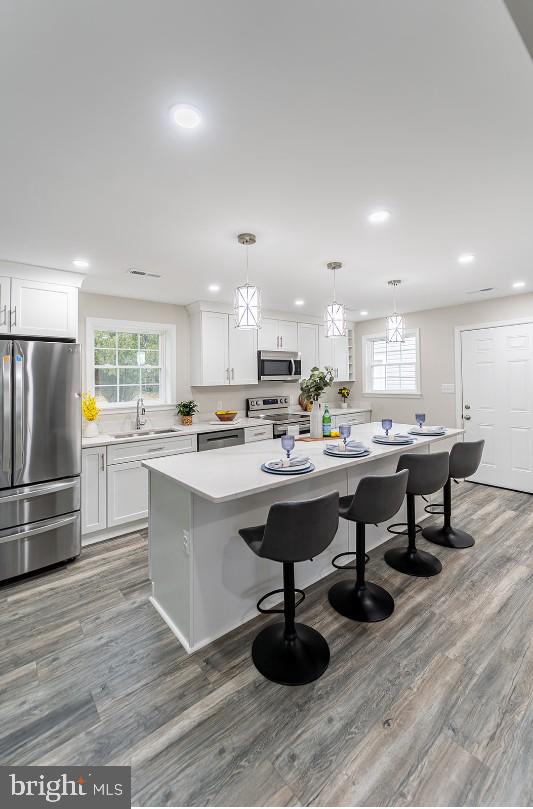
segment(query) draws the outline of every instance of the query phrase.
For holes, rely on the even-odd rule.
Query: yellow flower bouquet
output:
[[[84,418],[88,423],[84,431],[85,437],[95,437],[98,433],[98,427],[96,423],[96,420],[101,412],[97,405],[96,397],[90,393],[84,393],[82,396],[82,411]]]

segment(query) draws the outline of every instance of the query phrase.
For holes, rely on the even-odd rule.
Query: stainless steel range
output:
[[[299,429],[299,434],[305,434],[310,432],[310,415],[307,413],[289,413],[289,396],[275,396],[270,397],[260,398],[256,397],[247,399],[247,416],[255,418],[260,418],[273,424],[273,437],[277,438],[287,433],[287,425],[297,425]]]

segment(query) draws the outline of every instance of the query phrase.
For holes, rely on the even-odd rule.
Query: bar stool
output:
[[[442,488],[448,478],[449,464],[449,452],[443,452],[426,454],[404,454],[400,456],[397,467],[397,471],[404,469],[409,471],[407,486],[407,523],[390,525],[388,529],[392,534],[408,535],[408,546],[404,548],[394,548],[387,551],[384,556],[386,563],[393,568],[405,574],[420,577],[428,577],[436,575],[442,571],[442,565],[438,558],[429,553],[416,548],[416,535],[423,529],[416,524],[415,513],[415,496],[431,494]]]
[[[368,558],[365,552],[365,532],[366,524],[376,524],[389,519],[399,510],[404,499],[409,473],[406,469],[395,474],[384,476],[368,476],[360,480],[354,495],[341,497],[339,503],[339,516],[356,523],[356,580],[349,579],[338,582],[329,591],[328,597],[331,605],[340,614],[353,620],[364,622],[376,622],[388,618],[394,610],[394,599],[385,589],[374,583],[365,581],[365,566]],[[336,555],[332,561],[333,566],[343,569],[335,563],[342,556],[353,555],[353,551]]]
[[[283,563],[283,588],[268,593],[259,600],[257,607],[261,613],[284,613],[284,623],[270,624],[256,636],[252,646],[252,659],[259,672],[269,680],[286,685],[300,685],[311,682],[320,677],[328,667],[330,656],[328,644],[321,634],[309,626],[295,622],[295,609],[305,599],[305,593],[294,586],[294,563],[314,558],[327,548],[334,538],[338,528],[339,493],[334,492],[325,496],[305,501],[276,503],[270,507],[266,525],[240,529],[239,534],[257,556]],[[261,605],[265,599],[277,593],[284,593],[284,609],[264,609]],[[301,596],[296,604],[295,591]]]
[[[451,548],[462,549],[473,546],[475,542],[474,538],[466,532],[458,529],[454,529],[451,525],[451,479],[462,479],[472,476],[477,470],[481,461],[485,440],[481,440],[473,442],[458,442],[451,448],[449,463],[449,476],[443,488],[444,504],[431,504],[425,508],[428,513],[444,515],[444,523],[443,527],[428,526],[421,532],[424,538],[438,545]],[[435,508],[442,508],[442,511],[436,511]]]

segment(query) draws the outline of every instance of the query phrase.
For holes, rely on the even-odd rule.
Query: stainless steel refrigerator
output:
[[[81,550],[80,501],[81,442],[80,371],[80,346],[74,343],[24,339],[19,340],[0,337],[1,376],[0,381],[1,434],[0,439],[0,581],[77,556]]]

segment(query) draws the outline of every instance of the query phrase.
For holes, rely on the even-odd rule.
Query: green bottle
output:
[[[323,421],[323,437],[331,437],[331,417],[329,411],[328,405],[326,403],[322,423]]]

